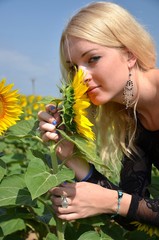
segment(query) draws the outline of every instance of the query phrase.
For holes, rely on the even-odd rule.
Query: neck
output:
[[[156,71],[158,70],[150,70],[150,71],[139,74],[140,78],[137,78],[136,84],[137,82],[138,96],[137,111],[139,115],[139,118],[141,122],[145,127],[146,128],[150,130],[158,130],[159,128],[159,124],[158,120],[159,116],[159,110],[158,106],[159,100],[159,78],[156,78],[156,76],[159,76],[159,70],[157,73]]]

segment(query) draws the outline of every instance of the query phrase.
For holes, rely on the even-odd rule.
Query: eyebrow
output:
[[[92,51],[97,50],[97,48],[93,48],[95,49],[91,49],[85,52],[81,55],[82,58],[86,55],[90,53]],[[69,64],[72,62],[69,60],[67,60],[66,63]]]
[[[80,56],[83,57],[92,51],[97,50],[97,48],[92,48],[94,49],[91,49],[85,52]]]

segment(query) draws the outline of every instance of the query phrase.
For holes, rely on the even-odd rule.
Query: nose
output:
[[[87,84],[91,79],[91,75],[86,67],[82,66],[79,66],[79,69],[82,69],[84,73],[84,83]]]

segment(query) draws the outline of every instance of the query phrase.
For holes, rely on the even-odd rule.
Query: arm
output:
[[[118,223],[122,225],[129,230],[134,229],[134,226],[130,223],[133,221],[138,221],[142,223],[148,224],[159,227],[159,199],[151,199],[147,186],[150,184],[151,178],[151,164],[145,155],[140,149],[141,158],[135,155],[134,159],[130,159],[125,156],[123,160],[123,167],[121,173],[121,179],[119,187],[115,186],[104,176],[95,170],[91,178],[87,181],[99,184],[104,187],[111,189],[122,189],[124,193],[125,198],[123,197],[121,201],[120,215],[118,215],[115,219]],[[127,197],[131,195],[131,198]]]
[[[113,184],[104,176],[94,169],[92,176],[86,181],[89,183],[77,183],[52,190],[52,194],[60,197],[54,197],[53,201],[55,210],[60,217],[66,220],[71,220],[83,217],[85,217],[102,213],[114,214],[116,212],[117,204],[117,189],[122,189],[124,193],[121,203],[120,210],[120,216],[116,217],[116,219],[121,225],[128,226],[127,222],[135,220],[148,223],[159,226],[158,219],[157,221],[159,209],[153,207],[159,205],[158,200],[154,201],[149,199],[149,194],[147,187],[150,182],[151,169],[151,165],[143,152],[140,160],[136,155],[132,161],[125,156],[123,163],[123,168],[121,174],[121,181],[119,187]],[[56,112],[54,112],[54,117],[46,113],[45,116],[39,115],[41,129],[46,132],[43,135],[43,140],[47,141],[49,139],[57,141],[58,137],[59,137],[56,132],[56,126],[51,124],[56,116]],[[80,181],[89,173],[89,164],[85,160],[77,158],[73,159],[73,158],[66,162],[68,167],[74,170],[77,180]],[[73,146],[66,141],[58,148],[59,159],[65,158],[67,154],[73,152]],[[70,200],[71,210],[76,212],[72,215],[69,214],[70,209],[64,209],[60,208],[61,202],[60,196],[64,193],[62,192],[65,191]],[[149,202],[151,207],[147,207]],[[85,212],[81,210],[85,207]],[[57,116],[57,123],[58,121],[58,114]],[[92,206],[93,201],[94,201],[94,205]]]

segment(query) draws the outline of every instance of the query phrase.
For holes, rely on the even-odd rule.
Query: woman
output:
[[[61,161],[67,157],[68,161],[65,165],[74,170],[78,182],[74,183],[69,183],[55,188],[51,190],[52,196],[53,207],[59,218],[66,220],[72,220],[105,213],[113,216],[116,221],[130,229],[128,222],[137,221],[159,227],[159,199],[150,199],[148,187],[151,181],[151,169],[153,164],[159,169],[159,83],[159,70],[155,69],[155,64],[156,58],[154,44],[150,36],[143,28],[126,10],[115,4],[107,2],[97,2],[89,5],[79,11],[68,23],[61,37],[61,60],[62,72],[65,77],[74,66],[84,69],[86,73],[84,81],[86,82],[89,88],[87,93],[92,103],[99,107],[100,111],[98,127],[101,145],[100,147],[101,157],[106,163],[109,159],[113,160],[115,165],[117,157],[122,154],[122,166],[119,186],[116,186],[112,183],[104,176],[96,170],[94,166],[87,163],[86,159],[72,157],[73,149],[73,144],[63,140],[57,150],[57,154]],[[60,117],[57,109],[50,105],[46,107],[46,112],[39,112],[40,128],[44,133],[42,137],[44,141],[53,140],[58,142],[59,136],[55,128],[60,121]],[[61,203],[61,194],[65,196]],[[52,115],[48,114],[51,110]],[[112,135],[110,138],[110,131]]]

